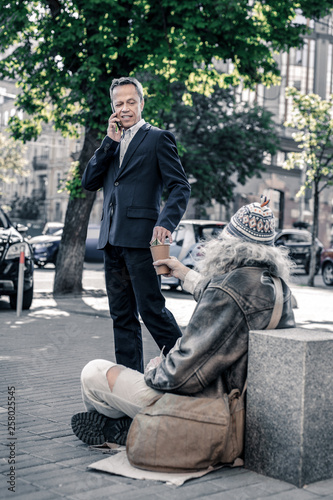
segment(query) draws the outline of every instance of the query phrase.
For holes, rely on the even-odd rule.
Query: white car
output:
[[[206,241],[215,237],[220,233],[227,224],[227,222],[221,221],[194,219],[190,219],[186,220],[182,220],[172,235],[173,241],[170,246],[170,255],[175,257],[186,265],[191,268],[195,267],[195,260],[199,260],[202,255],[200,252],[200,242]],[[172,289],[176,289],[181,283],[178,278],[162,276],[162,285],[167,285]]]

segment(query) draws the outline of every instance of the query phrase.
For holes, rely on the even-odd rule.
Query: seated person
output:
[[[103,359],[92,360],[83,369],[81,378],[83,401],[87,412],[77,414],[72,417],[72,427],[76,437],[89,444],[101,444],[107,441],[125,445],[128,430],[133,418],[141,409],[167,392],[200,397],[219,397],[235,388],[242,390],[247,376],[248,342],[248,330],[263,330],[269,325],[274,305],[276,294],[272,276],[281,278],[283,291],[283,310],[277,328],[294,328],[295,324],[291,301],[291,293],[286,283],[292,264],[284,248],[273,247],[274,233],[274,217],[266,199],[261,204],[255,203],[242,207],[233,217],[220,236],[205,245],[205,257],[200,263],[200,273],[189,269],[174,258],[157,261],[154,265],[168,264],[170,275],[183,280],[185,289],[193,293],[197,305],[183,336],[178,339],[173,349],[164,357],[155,358],[148,364],[144,374]]]

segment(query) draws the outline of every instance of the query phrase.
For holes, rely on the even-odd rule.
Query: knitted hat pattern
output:
[[[270,200],[266,196],[262,196],[260,204],[256,202],[244,206],[237,211],[232,217],[229,223],[225,228],[225,232],[230,235],[239,238],[255,243],[267,245],[274,245],[275,223],[274,214],[268,206]]]

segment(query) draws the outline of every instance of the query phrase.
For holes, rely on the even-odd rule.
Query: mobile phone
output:
[[[119,127],[123,127],[122,126],[121,122],[115,122],[115,131],[117,132],[119,131]],[[112,101],[111,103],[111,108],[113,113],[115,113],[115,111]]]

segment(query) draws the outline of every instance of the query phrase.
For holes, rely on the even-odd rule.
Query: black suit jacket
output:
[[[136,248],[144,248],[149,247],[154,225],[162,226],[172,232],[179,222],[185,211],[190,195],[190,187],[178,155],[175,138],[170,132],[162,130],[145,123],[138,131],[131,141],[125,154],[121,168],[119,168],[119,143],[106,136],[101,145],[89,162],[83,175],[82,184],[85,189],[93,191],[103,188],[104,196],[102,219],[98,248],[103,249],[109,241],[111,245]],[[160,205],[163,186],[166,186],[169,192],[168,200],[160,214]]]

